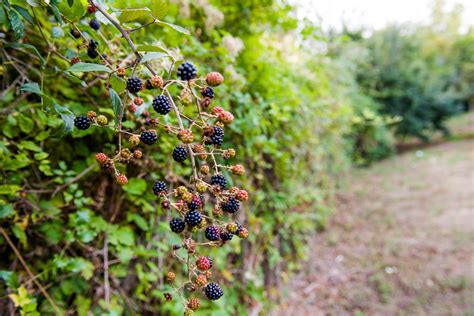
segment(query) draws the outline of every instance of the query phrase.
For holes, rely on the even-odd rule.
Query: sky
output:
[[[406,22],[426,22],[429,18],[431,0],[293,0],[296,6],[300,8],[298,13],[300,18],[306,17],[314,21],[321,19],[323,28],[334,27],[340,29],[343,20],[346,24],[353,27],[364,26],[370,29],[380,29],[389,24],[395,22],[401,23]],[[456,3],[460,3],[465,7],[462,27],[464,31],[470,26],[474,25],[474,0],[445,0],[448,9]]]

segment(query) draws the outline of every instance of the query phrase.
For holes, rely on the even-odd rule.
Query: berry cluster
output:
[[[171,174],[165,181],[159,180],[150,184],[151,192],[163,210],[174,213],[170,216],[169,229],[180,237],[181,242],[173,246],[172,255],[187,265],[188,273],[180,286],[175,285],[180,278],[172,271],[167,272],[166,280],[174,288],[173,292],[164,293],[164,300],[173,300],[174,292],[180,292],[179,297],[183,300],[186,316],[200,308],[199,297],[190,297],[191,292],[198,290],[210,300],[217,300],[225,294],[218,283],[208,281],[212,276],[213,261],[211,257],[198,255],[200,247],[220,247],[231,241],[233,237],[248,238],[248,230],[232,218],[239,210],[242,202],[248,200],[248,192],[236,187],[230,187],[231,175],[242,176],[246,169],[241,165],[223,165],[225,161],[235,156],[235,150],[231,148],[223,149],[226,126],[233,122],[234,116],[219,106],[211,106],[216,96],[215,88],[224,82],[224,78],[219,72],[212,72],[203,77],[198,77],[198,70],[193,63],[185,62],[178,66],[173,79],[163,80],[150,65],[139,60],[129,63],[121,61],[111,62],[103,53],[102,60],[117,76],[126,79],[126,89],[117,92],[122,99],[123,106],[120,110],[121,115],[110,123],[107,117],[91,111],[74,119],[74,125],[79,130],[86,130],[93,126],[113,129],[118,135],[118,144],[116,152],[110,155],[99,153],[94,157],[103,171],[110,174],[119,185],[132,185],[126,176],[127,170],[152,160],[151,152],[157,150],[176,162],[177,170],[193,173],[188,179]],[[94,60],[99,56],[97,40],[88,39],[82,47],[87,48],[87,55]],[[97,31],[101,26],[98,20],[91,18],[88,26]],[[164,135],[175,135],[171,140],[175,149],[165,151],[169,146],[169,141],[163,141]],[[151,74],[148,78],[139,76],[141,67],[147,67]],[[90,5],[87,11],[91,14],[98,10],[104,12],[100,6]],[[82,37],[81,32],[73,27],[71,34],[74,39]],[[179,97],[171,95],[169,88],[173,86],[172,91],[179,90]],[[190,107],[183,113],[184,107],[194,103],[196,107]],[[126,120],[133,120],[133,124],[121,124]]]

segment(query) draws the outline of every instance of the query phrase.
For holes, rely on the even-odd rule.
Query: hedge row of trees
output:
[[[292,271],[308,250],[306,239],[324,225],[333,209],[333,199],[339,176],[352,162],[361,163],[381,158],[393,151],[393,135],[427,138],[434,129],[443,129],[443,121],[473,100],[473,33],[461,34],[452,22],[456,14],[443,14],[428,27],[411,29],[391,27],[364,38],[359,31],[325,35],[316,25],[294,19],[294,8],[279,1],[155,1],[146,9],[140,1],[129,0],[100,3],[118,17],[125,14],[124,25],[131,30],[147,23],[151,11],[167,24],[154,23],[133,31],[132,36],[144,54],[160,53],[173,58],[150,58],[149,63],[164,78],[174,78],[180,61],[193,61],[202,76],[212,70],[224,74],[225,84],[217,90],[215,104],[231,111],[236,119],[226,132],[225,139],[245,161],[248,176],[231,184],[248,188],[250,200],[237,219],[250,228],[250,237],[244,241],[234,241],[224,248],[209,250],[226,295],[216,303],[201,302],[201,311],[215,315],[246,314],[249,309],[267,309]],[[122,188],[109,176],[101,172],[94,159],[98,147],[109,152],[117,151],[115,134],[107,129],[90,131],[71,130],[71,118],[91,109],[113,121],[116,116],[105,85],[92,74],[70,75],[68,59],[78,57],[84,62],[93,62],[70,34],[71,22],[88,37],[99,41],[100,52],[111,55],[110,47],[121,47],[126,52],[127,44],[100,13],[86,14],[87,3],[82,0],[44,1],[14,0],[3,2],[0,11],[2,74],[0,165],[0,220],[3,234],[0,238],[0,310],[21,309],[23,314],[54,313],[52,300],[58,309],[85,315],[89,310],[96,314],[181,313],[184,307],[176,300],[165,302],[162,294],[171,290],[163,278],[168,271],[183,273],[184,268],[168,256],[177,239],[168,228],[169,215],[152,192],[154,180],[192,174],[190,166],[172,169],[169,155],[176,143],[163,133],[158,134],[158,150],[143,150],[147,162],[133,166],[134,179]],[[108,234],[109,281],[104,278],[104,233]],[[101,24],[99,32],[92,30],[88,24],[94,15]],[[113,88],[125,84],[114,76],[110,83]],[[118,204],[122,205],[116,217],[109,206]],[[140,67],[139,76],[150,77],[148,69]],[[103,298],[106,286],[113,289],[107,301]],[[145,97],[143,107],[150,107],[153,100]],[[30,267],[35,279],[25,270],[22,260]],[[46,99],[54,99],[56,104],[47,104]],[[48,294],[41,292],[38,282]]]

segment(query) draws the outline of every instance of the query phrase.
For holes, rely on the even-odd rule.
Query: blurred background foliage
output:
[[[393,25],[375,32],[362,30],[323,31],[316,23],[296,19],[295,8],[283,1],[174,0],[166,3],[163,20],[190,30],[190,36],[156,24],[133,33],[134,42],[162,47],[178,59],[194,61],[202,75],[211,70],[223,72],[226,82],[219,88],[216,103],[231,111],[237,118],[224,142],[235,147],[250,173],[237,184],[249,190],[251,199],[240,219],[252,229],[250,239],[213,252],[226,294],[219,302],[202,306],[215,315],[246,314],[249,309],[266,310],[279,295],[281,286],[311,248],[305,241],[312,231],[323,228],[332,211],[335,192],[344,173],[352,164],[364,165],[394,153],[396,143],[413,136],[427,141],[437,131],[448,134],[444,121],[452,115],[472,108],[474,101],[474,29],[460,33],[460,7],[446,13],[440,0],[435,4],[430,25]],[[112,131],[93,129],[58,137],[72,112],[76,115],[92,110],[113,117],[109,99],[103,97],[106,87],[98,81],[84,88],[64,71],[70,65],[49,52],[36,23],[41,23],[46,36],[68,59],[77,56],[89,61],[69,34],[70,26],[57,22],[56,9],[74,19],[84,14],[86,2],[75,0],[71,9],[66,0],[50,2],[54,8],[44,6],[41,1],[5,0],[0,8],[2,94],[0,116],[2,135],[0,142],[0,223],[61,310],[113,315],[138,312],[181,313],[179,304],[162,302],[163,276],[166,271],[183,269],[166,256],[175,240],[168,228],[169,215],[161,210],[150,191],[153,180],[171,172],[169,154],[176,142],[165,135],[160,137],[159,150],[144,152],[151,158],[131,171],[135,177],[122,189],[100,172],[92,157],[97,152],[115,151]],[[34,285],[4,237],[0,235],[0,310],[12,310],[13,306],[7,295],[12,293],[23,314],[52,313],[52,307]],[[102,255],[105,231],[108,237],[111,267],[112,305],[105,306]],[[107,5],[115,10],[144,7],[142,1],[107,1]],[[101,31],[107,39],[118,35],[112,25],[102,25]],[[45,96],[40,98],[24,83],[38,82]],[[166,60],[159,60],[152,63],[166,77]],[[66,185],[85,170],[89,172],[77,183]],[[54,111],[46,103],[53,98],[59,106]],[[90,32],[85,18],[79,25],[82,31]],[[104,39],[100,37],[101,49],[108,54]],[[129,26],[138,26],[142,21],[133,21]],[[190,174],[184,168],[177,174]],[[84,81],[93,82],[89,74]]]

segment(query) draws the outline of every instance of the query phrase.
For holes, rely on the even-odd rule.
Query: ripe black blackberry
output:
[[[207,284],[204,289],[206,297],[211,300],[216,300],[223,296],[224,293],[220,286],[216,283],[212,282]]]
[[[96,41],[91,39],[88,45],[88,47],[92,49],[96,49],[98,47],[99,43]]]
[[[171,102],[169,98],[167,96],[163,95],[160,95],[155,97],[152,103],[153,109],[160,114],[165,115],[169,113],[171,109]]]
[[[185,62],[178,67],[177,74],[180,79],[183,80],[187,81],[192,79],[196,77],[197,73],[197,70],[193,63],[187,62]]]
[[[209,87],[207,87],[201,91],[202,96],[211,98],[211,100],[215,96],[213,88]]]
[[[151,79],[147,79],[145,83],[145,85],[146,89],[151,90],[155,88],[152,83]]]
[[[218,126],[213,126],[214,132],[212,136],[210,137],[212,144],[219,146],[220,145],[223,143],[224,135],[224,129]]]
[[[227,181],[225,177],[221,174],[215,174],[217,175],[213,175],[211,178],[210,184],[213,185],[218,185],[223,189],[226,187],[227,183]]]
[[[170,222],[170,229],[174,232],[179,234],[180,233],[185,230],[185,222],[180,218],[173,218]]]
[[[199,212],[195,210],[190,210],[192,211],[187,212],[185,216],[185,222],[190,226],[194,226],[198,225],[201,221],[202,220],[202,216]]]
[[[212,241],[216,241],[220,239],[220,234],[219,229],[215,226],[208,226],[205,231],[205,236],[208,240]]]
[[[92,29],[97,30],[100,28],[100,24],[98,20],[94,18],[90,20],[89,25]]]
[[[156,181],[153,186],[153,192],[156,196],[157,195],[160,193],[166,193],[167,191],[167,186],[165,182],[161,181]]]
[[[233,234],[229,232],[222,232],[220,235],[221,240],[224,241],[228,241],[232,240],[233,236]]]
[[[143,84],[142,80],[136,77],[132,77],[127,80],[127,90],[132,93],[136,93],[140,91],[142,88]]]
[[[189,210],[197,210],[201,207],[203,203],[200,197],[196,195],[193,195],[193,197],[190,203],[188,203],[188,206]]]
[[[174,160],[179,163],[183,162],[187,159],[188,155],[186,150],[184,146],[178,146],[174,148],[173,153],[172,155]]]
[[[148,145],[152,145],[157,141],[157,137],[156,132],[152,131],[143,131],[140,136],[140,140],[144,143]]]
[[[80,38],[81,36],[81,34],[79,30],[75,29],[71,29],[71,30],[70,34],[76,39]]]
[[[87,50],[87,55],[92,59],[93,59],[97,58],[99,54],[97,50],[94,48],[88,47]]]
[[[77,128],[81,130],[85,130],[89,128],[90,126],[91,121],[88,117],[83,115],[78,115],[74,120],[74,124],[76,127]]]
[[[234,213],[238,211],[240,207],[240,202],[234,197],[229,197],[227,201],[221,205],[223,211],[230,213]]]

